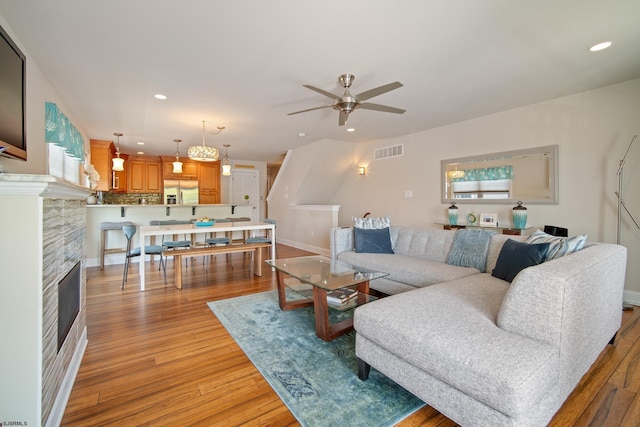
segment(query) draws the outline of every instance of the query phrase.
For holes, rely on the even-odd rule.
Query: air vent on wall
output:
[[[374,160],[378,160],[386,158],[402,156],[404,152],[403,147],[403,143],[398,145],[392,146],[376,149],[374,152]]]

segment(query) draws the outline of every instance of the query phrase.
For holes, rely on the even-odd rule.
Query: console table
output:
[[[442,225],[445,230],[472,228],[493,230],[497,230],[503,234],[512,235],[522,235],[525,231],[534,229],[535,227],[528,226],[523,229],[514,228],[512,224],[508,224],[504,226],[490,227],[488,226],[484,227],[476,225],[464,224],[464,223],[453,225],[446,223],[443,222],[435,224]]]

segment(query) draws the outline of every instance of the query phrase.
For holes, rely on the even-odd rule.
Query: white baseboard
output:
[[[82,334],[74,352],[74,353],[55,399],[53,406],[45,425],[46,427],[53,426],[60,426],[68,400],[81,364],[82,359],[88,343],[86,325]]]
[[[623,297],[623,302],[628,303],[636,306],[640,306],[640,292],[628,290],[624,290]]]
[[[330,250],[327,248],[323,248],[302,243],[281,238],[277,237],[277,242],[285,245],[290,246],[295,248],[312,252],[327,256],[330,256]]]

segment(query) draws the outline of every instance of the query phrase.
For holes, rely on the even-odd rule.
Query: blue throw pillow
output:
[[[390,229],[388,228],[376,229],[366,229],[354,228],[354,233],[355,251],[358,253],[382,253],[393,254],[394,252],[392,248],[390,236]]]
[[[544,261],[550,246],[550,243],[530,244],[516,241],[508,238],[505,242],[498,256],[495,268],[492,272],[492,276],[496,277],[509,282],[512,282],[516,275],[525,268],[537,265]]]

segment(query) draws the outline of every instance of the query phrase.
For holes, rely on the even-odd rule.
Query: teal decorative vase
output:
[[[449,221],[450,225],[455,225],[457,224],[458,216],[458,208],[455,204],[455,202],[452,202],[450,207],[448,209],[448,213]]]
[[[527,220],[527,208],[523,206],[521,201],[517,201],[517,206],[512,209],[513,220],[514,228],[523,230],[522,229],[526,228]]]

